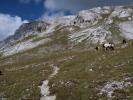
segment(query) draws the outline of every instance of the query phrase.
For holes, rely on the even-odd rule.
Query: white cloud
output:
[[[51,11],[59,10],[60,8],[59,6],[59,9],[57,5],[59,5],[56,3],[59,3],[55,1],[57,0],[46,0],[44,3],[45,8]]]
[[[57,13],[61,13],[60,12],[60,10],[62,14],[63,10],[65,14],[65,11],[69,11],[70,13],[75,14],[79,12],[81,10],[88,9],[95,5],[95,4],[99,4],[95,2],[97,2],[100,0],[45,0],[44,2],[44,6],[47,10],[47,11],[44,15],[48,14],[46,13],[51,13],[58,12],[56,13],[58,16],[59,15],[61,14],[58,14]]]
[[[20,26],[21,25],[24,23],[27,23],[29,21],[24,20],[23,22],[21,18],[17,16],[13,16],[6,14],[1,14],[0,12],[0,40],[5,39],[7,36],[12,35],[13,35],[17,28],[18,29]]]
[[[73,13],[77,13],[79,11],[84,9],[88,9],[93,7],[102,6],[107,6],[107,5],[111,6],[120,5],[124,5],[133,4],[133,0],[45,0],[44,3],[44,7],[49,10],[55,11],[56,10],[63,10],[61,9],[67,10]]]
[[[99,0],[45,0],[44,3],[45,8],[49,10],[50,11],[63,10],[67,10],[73,13],[75,13],[79,11],[79,10],[88,9],[92,3],[93,6],[93,3],[91,2],[95,2]]]
[[[65,15],[65,11],[68,11],[66,10],[65,9],[61,7],[60,2],[59,4],[58,0],[44,0],[44,6],[46,10],[46,12],[42,15],[40,19],[50,19],[60,16],[64,16]]]
[[[55,18],[60,16],[64,16],[65,14],[65,12],[63,11],[61,11],[53,12],[48,11],[44,13],[41,17],[41,18],[38,19],[51,20]]]

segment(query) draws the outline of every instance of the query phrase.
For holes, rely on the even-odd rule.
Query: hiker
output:
[[[96,46],[95,48],[97,52],[99,48]]]
[[[122,43],[125,44],[127,43],[125,39],[123,39]]]
[[[2,75],[2,71],[0,69],[0,75]]]

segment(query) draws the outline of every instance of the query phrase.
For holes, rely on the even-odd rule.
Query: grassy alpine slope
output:
[[[47,80],[47,79],[52,72],[51,64],[58,66],[59,70],[59,71],[52,79],[51,78],[49,83],[50,89],[50,95],[56,95],[56,100],[105,100],[109,99],[108,94],[108,92],[104,93],[100,93],[103,87],[109,82],[117,81],[118,82],[122,82],[126,80],[124,79],[130,78],[130,81],[132,85],[133,81],[133,48],[132,41],[129,41],[128,46],[124,48],[121,47],[125,47],[121,44],[113,51],[104,52],[101,48],[99,51],[91,50],[63,50],[60,52],[46,54],[42,54],[42,56],[38,56],[34,57],[35,55],[30,52],[32,51],[28,51],[24,53],[12,56],[5,58],[1,58],[0,63],[0,68],[2,69],[3,75],[0,76],[0,96],[3,97],[8,98],[8,100],[38,100],[40,97],[40,90],[38,87],[41,81],[43,80]],[[113,90],[112,96],[113,100],[126,100],[124,99],[132,100],[133,98],[133,86],[131,85],[125,87]]]
[[[2,75],[0,75],[0,100],[4,98],[8,100],[56,100],[76,100],[133,100],[133,36],[133,32],[132,28],[133,24],[133,9],[119,6],[114,8],[110,7],[96,8],[79,12],[79,14],[75,16],[62,17],[54,20],[56,21],[49,24],[45,22],[33,22],[25,25],[20,28],[15,35],[10,37],[4,41],[0,45],[0,70],[2,71]],[[115,50],[105,52],[102,48],[102,44],[108,42],[115,42]],[[127,39],[127,44],[122,44],[123,38]],[[98,45],[99,49],[97,52],[94,48]],[[38,32],[38,27],[39,29],[40,32]],[[40,23],[42,24],[40,28]]]

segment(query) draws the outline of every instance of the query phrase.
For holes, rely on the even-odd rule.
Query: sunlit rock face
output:
[[[120,42],[122,38],[129,39],[133,39],[132,29],[133,23],[133,9],[132,7],[124,6],[118,6],[114,7],[104,6],[106,7],[101,7],[93,8],[88,10],[84,10],[80,11],[77,15],[65,16],[47,19],[48,20],[40,20],[22,24],[18,30],[17,29],[14,35],[10,36],[6,39],[0,43],[0,48],[1,52],[5,52],[3,53],[8,55],[12,54],[12,53],[7,53],[8,51],[12,52],[13,50],[13,54],[17,51],[18,52],[27,50],[38,46],[53,40],[53,35],[56,33],[60,34],[65,35],[69,43],[70,48],[71,47],[80,43],[84,43],[85,45],[94,44],[102,44],[106,42],[112,42],[116,43],[116,44]],[[37,39],[37,41],[33,40]]]

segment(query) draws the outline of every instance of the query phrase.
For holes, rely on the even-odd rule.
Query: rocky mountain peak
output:
[[[93,44],[94,45],[101,44],[107,42],[113,42],[116,44],[120,42],[123,38],[129,39],[133,39],[133,34],[132,30],[133,22],[133,7],[124,6],[120,6],[112,7],[106,6],[104,7],[98,7],[87,10],[83,10],[81,11],[76,15],[69,16],[65,16],[47,19],[48,20],[39,20],[33,21],[29,23],[26,23],[20,26],[20,27],[15,33],[13,36],[10,36],[2,42],[1,41],[0,45],[3,51],[1,52],[7,52],[11,48],[22,47],[20,46],[24,43],[26,45],[28,44],[33,46],[24,46],[23,44],[23,49],[19,51],[21,51],[25,50],[25,47],[29,49],[41,45],[39,44],[43,44],[42,40],[44,41],[48,39],[48,40],[53,41],[53,39],[55,39],[61,42],[63,40],[67,40],[67,43],[68,41],[70,47],[74,45],[77,45],[82,43],[85,45],[89,45]],[[33,45],[37,42],[38,45]],[[57,46],[56,41],[54,42]],[[61,37],[62,38],[57,38],[57,37]],[[48,37],[50,38],[45,38]],[[38,41],[33,41],[36,40]]]

